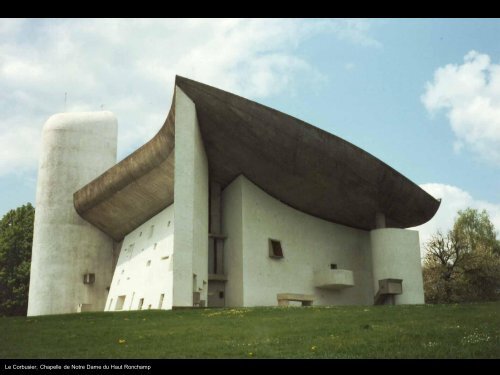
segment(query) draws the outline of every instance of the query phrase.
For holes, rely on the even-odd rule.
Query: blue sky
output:
[[[500,42],[500,20],[424,19],[214,20],[2,20],[0,26],[0,215],[26,202],[35,202],[36,177],[41,127],[50,115],[65,110],[64,97],[67,92],[66,111],[111,110],[119,120],[119,160],[152,137],[160,127],[169,109],[175,74],[186,76],[244,96],[292,115],[341,137],[368,151],[396,169],[443,201],[441,209],[433,220],[420,229],[423,241],[437,228],[448,229],[458,209],[470,206],[488,210],[496,226],[500,230]]]

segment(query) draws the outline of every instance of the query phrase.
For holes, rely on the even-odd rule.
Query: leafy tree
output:
[[[466,247],[466,251],[470,253],[480,249],[487,249],[492,252],[500,255],[500,242],[496,237],[496,232],[493,224],[490,220],[488,213],[484,210],[480,213],[475,209],[468,208],[463,211],[458,211],[458,216],[454,224],[453,231],[461,243]]]
[[[10,211],[1,219],[0,224],[0,315],[26,315],[27,309],[32,245],[34,217],[35,209],[29,202],[27,204]]]
[[[424,261],[424,268],[423,272],[426,301],[431,303],[488,300],[499,298],[500,282],[500,242],[496,237],[496,231],[486,211],[479,212],[475,209],[469,208],[463,211],[459,211],[452,230],[445,234],[439,231],[432,236],[425,246],[427,251]]]

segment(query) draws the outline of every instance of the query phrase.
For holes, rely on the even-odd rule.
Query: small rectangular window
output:
[[[281,243],[279,240],[269,239],[269,257],[274,258],[282,258],[284,257],[282,248]]]
[[[148,268],[151,264],[151,260],[148,260],[146,265]]]
[[[118,311],[123,309],[124,304],[126,297],[126,295],[120,295],[122,296],[118,296],[116,304],[115,309],[116,310]]]
[[[132,308],[133,303],[135,296],[135,292],[133,292],[131,300],[129,306],[129,310],[133,309]]]
[[[163,304],[164,296],[166,295],[162,294],[161,293],[158,307],[158,309],[161,309]]]
[[[95,274],[93,273],[86,273],[88,274],[84,274],[83,281],[84,284],[94,284],[95,280]]]
[[[337,269],[337,264],[330,264],[330,267],[332,270]]]

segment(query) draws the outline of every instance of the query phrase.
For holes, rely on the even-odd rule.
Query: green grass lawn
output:
[[[0,358],[500,358],[500,302],[473,304],[397,306],[277,307],[273,308],[200,309],[191,310],[90,313],[37,317],[18,317],[0,318]]]

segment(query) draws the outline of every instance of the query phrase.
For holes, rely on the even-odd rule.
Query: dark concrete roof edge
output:
[[[361,153],[367,154],[375,161],[394,174],[395,174],[417,188],[421,189],[417,184],[395,169],[371,153],[338,136],[295,117],[276,109],[270,107],[256,101],[251,100],[236,94],[234,94],[224,90],[178,75],[175,76],[175,84],[182,89],[183,83],[191,83],[201,87],[205,86],[212,90],[216,90],[224,92],[237,97],[242,100],[251,103],[256,103],[272,112],[274,112],[280,115],[294,120],[300,122],[303,126],[308,127],[326,136],[334,138]],[[440,201],[422,189],[423,192],[430,198],[435,200],[436,202],[440,202]]]
[[[175,93],[170,110],[163,125],[155,135],[150,140],[126,157],[100,175],[78,190],[73,195],[74,207],[78,214],[85,218],[85,213],[92,208],[97,206],[138,178],[144,175],[157,166],[170,155],[174,148],[175,137],[168,137],[168,124],[175,122]],[[168,142],[170,147],[165,147],[166,140]]]

